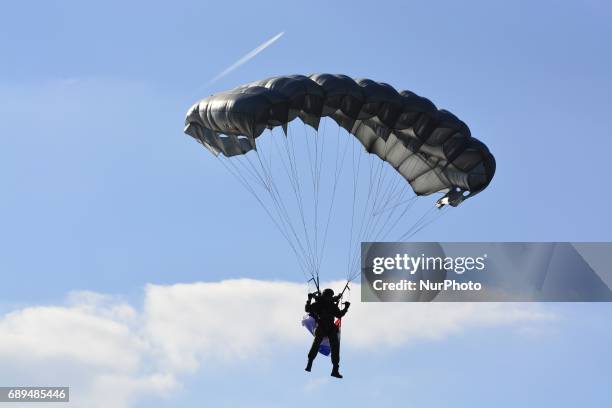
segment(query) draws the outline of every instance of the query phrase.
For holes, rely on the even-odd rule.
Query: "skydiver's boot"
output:
[[[344,377],[339,373],[339,366],[334,364],[333,369],[331,373],[331,377],[332,376],[340,379]]]
[[[305,371],[310,372],[311,372],[313,361],[314,360],[309,359],[307,363],[307,366],[305,367]]]

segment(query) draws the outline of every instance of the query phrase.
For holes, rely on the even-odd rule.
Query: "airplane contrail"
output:
[[[258,46],[246,54],[233,64],[220,73],[211,80],[209,81],[208,85],[209,85],[217,81],[233,71],[244,64],[249,61],[283,36],[285,32],[280,32],[274,36]]]

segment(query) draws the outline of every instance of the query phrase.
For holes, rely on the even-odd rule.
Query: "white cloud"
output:
[[[127,407],[140,396],[165,395],[180,387],[180,376],[195,372],[207,364],[239,363],[252,358],[266,358],[276,348],[303,347],[305,333],[300,324],[306,286],[293,283],[240,279],[209,283],[176,284],[168,286],[150,285],[145,288],[143,307],[131,305],[119,298],[90,292],[71,293],[63,305],[35,306],[12,311],[0,318],[0,382],[8,382],[10,370],[10,380],[32,384],[47,383],[72,385],[74,406],[103,407]],[[466,329],[479,326],[512,325],[519,330],[532,323],[550,319],[551,315],[541,312],[537,305],[452,303],[444,304],[359,303],[355,301],[344,323],[343,346],[367,351],[401,347],[414,341],[440,340]],[[306,385],[318,387],[324,383]]]
[[[319,392],[323,387],[327,386],[330,382],[330,376],[326,376],[324,377],[316,377],[308,380],[303,387],[303,391],[307,394],[311,394],[315,392]]]

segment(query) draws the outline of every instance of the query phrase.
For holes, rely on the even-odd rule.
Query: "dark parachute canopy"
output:
[[[439,201],[456,207],[466,198],[472,196],[486,188],[492,179],[495,171],[495,159],[484,144],[471,136],[468,126],[450,112],[437,108],[431,101],[406,90],[398,92],[388,84],[365,79],[354,80],[346,75],[314,74],[309,76],[295,75],[274,77],[254,82],[205,98],[193,106],[187,114],[185,132],[200,142],[215,155],[222,153],[228,157],[245,154],[256,147],[256,140],[265,130],[280,126],[285,130],[288,123],[297,117],[317,130],[322,117],[330,117],[359,140],[367,152],[375,154],[395,168],[410,184],[417,195],[427,195],[437,192],[447,192],[446,198]]]
[[[492,180],[495,170],[495,159],[483,143],[472,137],[466,124],[446,110],[439,110],[432,102],[409,91],[397,91],[389,85],[366,79],[355,80],[345,75],[315,74],[282,76],[257,81],[207,97],[191,107],[187,113],[185,132],[203,145],[254,195],[291,247],[305,276],[317,284],[331,221],[345,220],[348,225],[340,230],[348,234],[347,282],[360,274],[359,242],[382,241],[401,226],[416,197],[440,192],[443,196],[431,207],[399,240],[409,237],[429,223],[438,214],[458,205],[486,188]],[[332,216],[337,191],[344,187],[350,202]],[[337,123],[338,137],[319,135],[319,124],[327,134],[325,116]],[[297,118],[303,122],[303,137],[292,121]],[[285,137],[272,136],[276,128],[282,128]],[[329,154],[329,145],[336,140],[336,154]],[[343,237],[331,237],[336,248]],[[328,181],[330,185],[325,194],[322,181]],[[279,174],[285,178],[284,185],[276,178]],[[363,147],[371,155],[363,155],[359,146]],[[341,136],[341,129],[347,130],[348,137]],[[329,204],[321,204],[326,193]],[[301,169],[303,156],[309,159]],[[342,175],[342,168],[348,166],[350,170]],[[353,178],[343,183],[342,177]],[[390,165],[395,171],[386,172]],[[321,210],[328,210],[326,218]]]

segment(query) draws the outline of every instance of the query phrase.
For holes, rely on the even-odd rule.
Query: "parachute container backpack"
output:
[[[496,167],[495,160],[486,145],[472,136],[467,125],[450,112],[438,108],[429,100],[409,91],[398,91],[388,84],[366,79],[353,79],[344,75],[314,74],[279,76],[257,81],[209,96],[193,105],[187,113],[185,131],[213,154],[217,159],[256,200],[290,247],[306,280],[318,286],[320,270],[329,266],[323,262],[327,247],[332,243],[334,255],[342,254],[340,265],[345,272],[348,283],[360,274],[360,241],[406,240],[446,212],[483,191],[492,180]],[[338,255],[331,260],[325,258],[335,272],[339,269]]]

